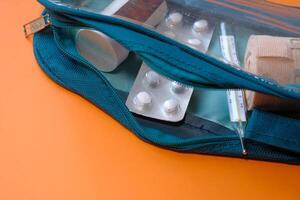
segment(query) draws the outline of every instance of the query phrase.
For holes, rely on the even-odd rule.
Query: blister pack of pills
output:
[[[135,81],[132,89],[130,93],[126,102],[126,106],[128,107],[131,112],[147,117],[160,120],[172,122],[177,122],[182,121],[184,117],[193,92],[193,88],[184,85],[175,81],[169,79],[160,75],[151,69],[144,63],[141,68]]]
[[[201,52],[206,53],[209,47],[213,34],[216,25],[216,21],[208,16],[202,15],[198,12],[194,12],[190,10],[187,10],[183,8],[175,6],[171,4],[167,6],[169,10],[164,20],[156,27],[157,31],[164,35],[184,44],[188,45],[188,46]]]

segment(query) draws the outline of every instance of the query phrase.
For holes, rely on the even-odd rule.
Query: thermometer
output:
[[[247,155],[247,151],[244,144],[244,137],[245,127],[247,120],[245,97],[244,91],[240,89],[236,90],[228,90],[227,93],[228,105],[230,117],[231,122],[233,123],[237,133],[240,139],[243,153],[243,155]],[[222,53],[224,58],[226,62],[234,66],[240,66],[240,63],[237,54],[236,48],[235,39],[233,35],[228,35],[226,29],[226,24],[222,21],[220,25],[221,28],[221,32],[220,41]]]

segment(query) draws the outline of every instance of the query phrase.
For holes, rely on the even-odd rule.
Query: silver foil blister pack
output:
[[[176,122],[183,120],[189,103],[193,92],[193,88],[189,87],[160,75],[151,69],[144,63],[141,68],[135,81],[131,91],[126,102],[126,105],[129,109],[132,112],[143,116],[165,121]]]

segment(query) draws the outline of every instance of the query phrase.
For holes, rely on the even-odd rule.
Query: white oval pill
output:
[[[173,81],[171,85],[171,87],[172,91],[176,93],[180,93],[184,92],[185,88],[185,86],[178,82],[174,81]]]
[[[195,31],[197,33],[203,32],[208,30],[208,21],[206,20],[199,20],[195,22],[193,26],[193,31]]]
[[[198,39],[188,39],[188,41],[187,41],[189,45],[193,46],[194,47],[199,47],[202,43],[202,41]]]
[[[176,34],[170,31],[166,31],[165,33],[164,31],[164,35],[170,38],[174,39],[176,36]]]
[[[153,87],[153,88],[158,86],[160,82],[160,77],[157,73],[153,71],[150,71],[146,73],[145,78],[147,84],[151,87]]]
[[[136,106],[137,109],[141,110],[145,109],[145,108],[150,106],[152,102],[152,98],[150,94],[146,92],[141,92],[137,94],[133,101],[135,106]]]
[[[173,12],[175,13],[172,13],[168,16],[166,20],[167,26],[172,27],[176,26],[180,24],[181,24],[182,20],[183,20],[183,16],[182,14],[178,12]]]
[[[165,113],[170,114],[175,114],[177,113],[179,109],[179,105],[178,101],[174,99],[170,99],[170,100],[165,101],[163,107]]]

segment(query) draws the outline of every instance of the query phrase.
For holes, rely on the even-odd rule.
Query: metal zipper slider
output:
[[[51,24],[49,14],[44,15],[24,25],[23,26],[24,31],[25,35],[26,38],[33,34],[42,30],[47,27]]]

